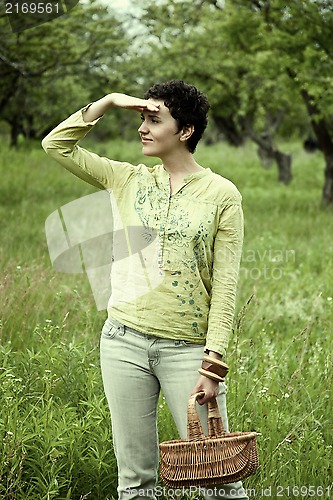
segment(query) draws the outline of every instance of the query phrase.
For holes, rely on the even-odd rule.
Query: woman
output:
[[[227,428],[225,385],[214,377],[207,362],[201,362],[205,353],[218,360],[224,358],[233,319],[237,281],[243,238],[243,222],[240,193],[232,183],[195,162],[193,153],[207,125],[208,102],[205,96],[194,87],[178,79],[151,87],[142,99],[118,93],[109,94],[72,115],[53,130],[43,141],[44,150],[74,174],[101,189],[107,189],[111,196],[114,224],[113,261],[111,275],[112,292],[108,305],[108,318],[103,326],[101,338],[101,364],[104,387],[111,414],[114,447],[118,466],[118,498],[155,498],[158,467],[157,404],[161,389],[182,438],[187,434],[187,403],[190,395],[202,391],[199,413],[205,426],[207,415],[207,402],[217,396],[220,412]],[[163,163],[151,168],[102,158],[76,145],[105,113],[115,107],[136,111],[141,114],[142,123],[138,130],[144,155],[160,158]],[[239,482],[207,491],[207,498],[248,498]],[[149,243],[144,250],[139,238],[148,238]]]

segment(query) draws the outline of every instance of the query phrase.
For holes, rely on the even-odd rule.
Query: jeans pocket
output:
[[[111,339],[115,337],[119,331],[121,326],[113,324],[111,320],[108,318],[105,322],[103,326],[101,334],[103,335],[101,336],[107,339]]]

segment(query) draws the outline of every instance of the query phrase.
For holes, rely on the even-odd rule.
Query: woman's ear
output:
[[[185,126],[184,126],[181,132],[180,139],[182,141],[186,141],[190,138],[194,131],[194,125],[187,125]]]

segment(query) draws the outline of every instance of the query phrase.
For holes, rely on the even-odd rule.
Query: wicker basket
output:
[[[160,477],[166,485],[176,488],[194,486],[210,486],[234,482],[242,479],[254,473],[259,466],[255,432],[238,432],[226,433],[222,421],[216,400],[208,402],[208,436],[204,435],[196,409],[196,401],[202,393],[198,393],[191,396],[188,403],[188,438],[184,440],[173,440],[160,443]]]

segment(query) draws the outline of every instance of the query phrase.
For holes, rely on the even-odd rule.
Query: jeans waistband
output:
[[[190,341],[183,339],[172,339],[168,338],[160,337],[142,332],[126,325],[112,317],[108,317],[106,321],[110,323],[113,326],[117,328],[120,335],[123,336],[127,332],[131,333],[136,336],[143,338],[143,339],[164,342],[173,342],[175,346],[183,345],[186,346],[186,345],[194,347],[202,348],[204,344],[194,343]]]
[[[140,336],[147,339],[158,339],[159,337],[144,333],[139,331],[124,324],[112,317],[108,317],[108,321],[113,325],[117,327],[122,334],[126,333],[124,332],[129,332],[134,334],[135,335]]]

